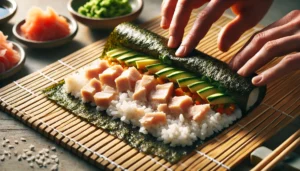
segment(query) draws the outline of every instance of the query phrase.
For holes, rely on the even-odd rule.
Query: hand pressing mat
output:
[[[77,117],[71,113],[66,111],[49,100],[42,94],[41,90],[53,84],[58,82],[71,73],[97,59],[102,51],[106,40],[100,40],[42,69],[6,86],[0,89],[0,105],[1,109],[15,117],[42,134],[64,147],[70,150],[82,158],[91,162],[101,168],[109,170],[225,170],[229,170],[245,158],[253,150],[298,116],[300,115],[300,90],[299,86],[300,76],[300,71],[285,76],[269,85],[267,94],[262,104],[249,114],[238,122],[225,130],[219,135],[200,146],[191,153],[176,164],[172,164],[160,158],[141,153],[115,137]],[[227,16],[223,16],[215,23],[196,49],[227,62],[260,27],[255,27],[245,33],[235,45],[226,54],[219,51],[217,47],[217,36],[221,28],[232,19]],[[163,36],[167,36],[168,32],[159,28],[160,18],[157,18],[143,25],[143,27]],[[263,67],[259,72],[271,67],[279,62],[280,58],[276,58],[270,62],[267,66]],[[191,28],[196,16],[194,13],[187,27],[186,32]]]

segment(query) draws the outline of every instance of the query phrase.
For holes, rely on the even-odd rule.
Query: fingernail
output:
[[[257,76],[252,79],[252,83],[255,84],[257,84],[261,82],[262,80],[262,76],[259,75]]]
[[[242,68],[238,70],[237,73],[242,76],[244,76],[244,72]]]
[[[162,15],[160,26],[163,28],[165,28],[166,24],[166,18],[163,16]]]
[[[175,47],[175,40],[173,36],[170,36],[169,39],[168,43],[168,47],[173,48]]]
[[[185,50],[186,52],[186,47],[184,46],[180,46],[177,50],[175,54],[177,55],[175,56],[184,56]]]

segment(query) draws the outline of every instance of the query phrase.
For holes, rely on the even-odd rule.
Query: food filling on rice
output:
[[[132,124],[133,127],[139,127],[139,131],[144,134],[151,134],[159,140],[172,146],[187,146],[191,145],[198,139],[204,140],[216,132],[218,132],[227,127],[243,115],[241,111],[232,101],[226,101],[226,97],[218,95],[211,86],[200,82],[196,85],[188,86],[182,86],[183,82],[178,82],[177,77],[174,72],[181,74],[181,78],[185,75],[192,78],[190,75],[180,72],[175,71],[171,72],[171,76],[167,76],[159,73],[153,73],[153,69],[148,69],[146,64],[153,65],[158,61],[153,60],[143,61],[137,64],[127,63],[120,61],[113,60],[109,60],[105,59],[96,61],[90,65],[65,78],[65,91],[77,98],[81,99],[83,103],[90,103],[96,107],[98,111],[104,111],[113,118],[118,119],[128,124]],[[202,97],[211,95],[203,90],[196,93],[194,86],[208,89],[214,95],[217,100],[212,101],[213,97],[210,97],[210,101]],[[113,52],[107,54],[111,56]],[[167,68],[160,68],[160,70],[165,69]]]

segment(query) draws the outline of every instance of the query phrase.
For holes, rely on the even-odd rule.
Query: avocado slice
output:
[[[111,58],[116,58],[120,56],[130,52],[130,50],[123,48],[116,48],[107,52],[106,53],[107,56]]]
[[[207,97],[208,102],[211,104],[222,104],[235,103],[232,99],[232,98],[222,93],[217,93],[213,94]]]
[[[144,60],[136,61],[136,65],[138,69],[145,69],[146,67],[147,66],[152,64],[156,64],[161,62],[157,59],[146,59]]]
[[[168,67],[167,66],[163,64],[159,63],[155,64],[153,64],[145,66],[150,74],[153,74],[163,69],[164,68]]]
[[[219,90],[212,86],[207,86],[209,87],[206,87],[197,91],[197,93],[202,99],[206,100],[208,96],[209,96],[213,94],[220,93]]]
[[[188,85],[187,86],[192,93],[198,92],[197,91],[210,86],[207,82],[203,81],[199,81],[199,80],[195,82]]]
[[[167,77],[169,81],[175,82],[179,79],[184,78],[194,77],[192,76],[195,76],[187,72],[183,71],[175,71],[171,73],[166,76]]]
[[[177,79],[177,84],[178,82],[179,87],[183,88],[184,87],[188,87],[188,85],[199,82],[200,80],[196,77],[186,77],[188,78],[183,78]],[[199,90],[198,88],[197,90]],[[196,92],[195,90],[194,92]]]
[[[141,60],[148,59],[150,58],[145,56],[143,57],[137,57],[131,58],[127,60],[125,60],[126,67],[127,66],[136,66],[136,62]]]
[[[167,75],[168,75],[173,72],[177,70],[176,69],[171,67],[167,67],[165,68],[164,68],[155,73],[155,75],[156,75],[160,78],[165,79]]]

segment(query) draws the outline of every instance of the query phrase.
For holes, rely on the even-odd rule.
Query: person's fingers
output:
[[[218,46],[221,51],[228,51],[231,46],[239,39],[241,35],[249,29],[255,26],[263,17],[266,13],[270,7],[272,3],[272,0],[266,0],[261,2],[259,7],[255,4],[252,3],[248,1],[247,2],[243,2],[233,5],[232,10],[233,11],[237,14],[237,16],[234,20],[229,23],[224,27],[222,29],[219,34],[218,39]]]
[[[252,79],[252,83],[257,86],[260,86],[265,85],[285,75],[286,74],[300,69],[300,53],[294,53],[296,54],[291,54],[283,58],[278,64],[267,70],[263,72],[257,76]]]
[[[169,31],[169,35],[170,35],[168,43],[168,47],[173,48],[174,48],[178,47],[182,39],[184,34],[184,30],[189,20],[191,13],[193,9],[193,1],[189,0],[178,0],[176,7],[170,26]],[[201,2],[201,0],[197,1],[200,2]],[[204,0],[203,3],[205,3]]]
[[[176,7],[177,1],[178,0],[163,0],[161,8],[161,21],[160,26],[164,29],[168,29],[172,20],[173,15]]]
[[[213,23],[218,19],[219,19],[226,9],[230,7],[236,0],[226,0],[224,1],[210,1],[206,7],[199,13],[192,28],[187,36],[186,36],[181,45],[176,52],[176,55],[181,57],[186,55],[192,51],[203,37],[204,37]]]
[[[241,35],[249,29],[256,25],[260,19],[258,20],[244,16],[240,15],[233,20],[224,27],[222,29],[219,34],[218,39],[218,47],[221,51],[225,52],[228,51],[231,46],[239,39]]]
[[[264,29],[267,29],[274,28],[288,23],[293,20],[298,18],[300,14],[300,10],[294,10],[290,12],[282,18],[271,24]]]
[[[253,36],[252,37],[244,46],[231,60],[229,64],[230,66],[233,70],[237,70],[239,69],[252,57],[269,41],[292,35],[293,34],[297,31],[297,27],[295,27],[295,23],[289,23],[282,26],[280,26],[266,30],[264,29]]]
[[[246,63],[243,67],[238,70],[238,74],[239,74],[243,76],[247,76],[254,72],[261,67],[273,59],[273,58],[288,54],[289,53],[294,52],[300,50],[300,45],[299,47],[300,41],[300,36],[298,35],[292,35],[294,36],[289,36],[267,42],[258,53],[257,53],[248,61]]]

